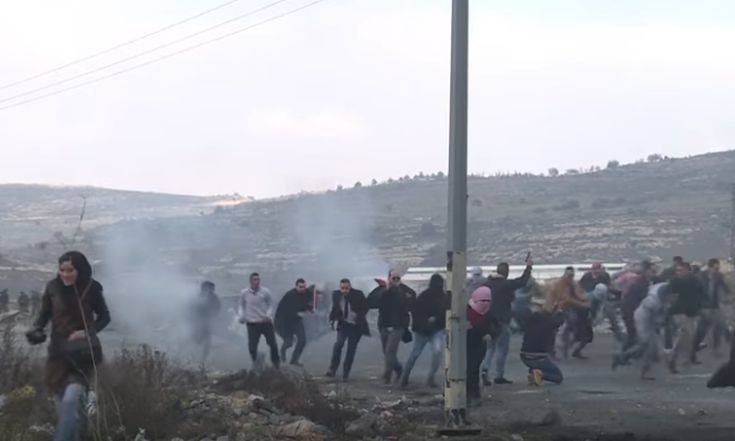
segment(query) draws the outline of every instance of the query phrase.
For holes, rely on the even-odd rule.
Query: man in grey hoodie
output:
[[[614,371],[618,366],[627,364],[631,359],[641,357],[643,362],[641,373],[641,379],[651,380],[655,379],[648,375],[653,364],[658,358],[661,345],[662,333],[666,320],[667,311],[677,297],[669,288],[669,283],[659,283],[650,287],[648,294],[634,312],[634,317],[638,338],[635,344],[621,353],[615,355],[612,366]]]

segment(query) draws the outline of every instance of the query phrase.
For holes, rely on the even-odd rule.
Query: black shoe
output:
[[[335,372],[331,370],[329,370],[325,375],[326,377],[331,378],[335,377]]]
[[[492,386],[492,381],[489,379],[487,370],[482,370],[481,375],[481,379],[484,386]]]
[[[398,365],[398,366],[395,370],[396,380],[400,379],[402,376],[403,371],[403,367],[402,365]]]
[[[291,363],[290,361],[290,365],[297,367],[299,367],[303,368],[303,364],[300,364],[302,363],[292,361]]]
[[[342,379],[343,381],[347,381],[349,378],[349,373],[345,372],[344,374],[343,372]]]
[[[494,379],[494,383],[497,385],[504,384],[513,384],[513,381],[508,380],[502,377],[500,377]]]
[[[574,352],[573,354],[572,352],[572,357],[582,360],[585,360],[589,358],[580,353],[582,352]]]

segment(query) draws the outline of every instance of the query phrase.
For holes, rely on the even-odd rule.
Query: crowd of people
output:
[[[506,364],[513,332],[523,333],[519,358],[526,367],[529,386],[539,386],[544,382],[562,384],[564,377],[557,360],[570,357],[584,360],[584,348],[593,341],[595,324],[607,322],[618,346],[612,357],[613,370],[640,360],[641,378],[652,379],[651,367],[665,357],[669,372],[676,375],[683,364],[699,364],[698,353],[710,345],[706,342],[710,335],[712,350],[719,354],[723,341],[730,341],[730,360],[711,377],[708,387],[735,386],[735,344],[724,308],[730,292],[717,259],[708,260],[705,270],[676,256],[671,267],[661,271],[657,262],[647,259],[610,276],[601,263],[594,263],[577,282],[574,267],[567,267],[560,278],[542,287],[533,277],[533,262],[528,255],[523,273],[518,278],[509,278],[510,266],[500,262],[495,272],[484,278],[481,268],[473,268],[465,286],[468,294],[466,339],[467,397],[471,404],[480,400],[482,387],[513,383],[506,376]],[[427,288],[418,294],[402,280],[400,272],[391,270],[386,279],[375,279],[377,286],[366,295],[344,277],[330,297],[328,324],[337,333],[325,376],[348,380],[362,336],[371,336],[369,311],[377,309],[377,329],[383,352],[383,382],[407,387],[415,363],[426,348],[430,354],[430,366],[425,385],[435,388],[445,342],[446,316],[451,304],[443,276],[432,274]],[[57,397],[59,421],[54,440],[77,439],[86,419],[79,405],[94,381],[98,363],[102,362],[102,348],[97,335],[111,320],[100,283],[93,279],[91,266],[83,254],[72,251],[59,258],[58,276],[48,283],[35,311],[36,319],[26,336],[31,345],[46,342],[46,326],[51,323],[46,378],[47,387]],[[308,343],[304,319],[324,305],[316,288],[301,278],[276,303],[269,289],[262,285],[259,273],[252,273],[238,300],[237,320],[247,328],[247,349],[255,367],[263,363],[258,351],[261,337],[265,338],[272,366],[278,369],[291,351],[289,363],[301,368],[301,357]],[[213,281],[204,281],[189,311],[192,341],[201,347],[203,364],[211,352],[212,330],[222,308]],[[414,344],[404,364],[398,357],[400,344]],[[24,307],[35,304],[30,297]]]

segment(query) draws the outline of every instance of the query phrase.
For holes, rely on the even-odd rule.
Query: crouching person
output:
[[[42,344],[46,339],[45,328],[51,321],[51,330],[45,376],[47,388],[55,395],[58,420],[53,441],[77,441],[85,437],[87,418],[85,404],[91,383],[95,378],[97,368],[102,361],[102,349],[97,334],[110,323],[110,315],[104,298],[102,285],[92,278],[92,269],[87,259],[82,253],[71,251],[61,256],[58,261],[58,276],[48,283],[43,294],[41,308],[33,327],[25,336],[31,344]]]
[[[544,380],[558,384],[563,381],[563,374],[559,368],[551,359],[551,354],[554,349],[555,339],[559,327],[563,324],[565,317],[563,313],[553,313],[543,309],[544,301],[533,299],[531,304],[532,308],[532,313],[527,322],[522,344],[520,357],[522,361],[529,369],[528,381],[529,385],[540,386]]]
[[[332,307],[329,318],[331,324],[337,323],[337,339],[334,345],[329,369],[326,374],[327,377],[334,377],[341,361],[344,344],[347,342],[347,352],[342,366],[343,380],[348,379],[355,356],[358,344],[363,335],[369,336],[370,332],[366,317],[368,310],[368,304],[363,292],[352,288],[350,280],[345,278],[340,281],[340,289],[332,293]]]

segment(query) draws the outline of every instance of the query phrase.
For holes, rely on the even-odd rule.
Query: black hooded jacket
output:
[[[293,324],[301,321],[301,317],[298,314],[302,312],[313,310],[313,291],[309,290],[303,293],[299,293],[295,288],[287,292],[280,301],[276,309],[275,316],[275,326],[277,330],[284,332],[288,332]]]
[[[438,274],[434,274],[431,278],[429,288],[422,292],[416,299],[411,311],[412,319],[412,331],[425,335],[430,335],[446,327],[446,311],[449,306],[449,297],[444,289],[444,279]]]

